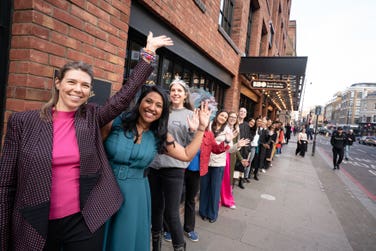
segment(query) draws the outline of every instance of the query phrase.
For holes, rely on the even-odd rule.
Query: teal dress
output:
[[[104,245],[103,249],[107,251],[150,251],[151,209],[150,190],[148,180],[144,173],[145,169],[147,168],[157,152],[156,141],[154,134],[150,131],[147,131],[142,134],[142,139],[140,144],[135,144],[133,134],[128,132],[126,135],[121,127],[121,121],[120,116],[114,120],[111,132],[104,144],[110,164],[113,170],[121,191],[124,198],[124,202],[118,212],[106,223]]]

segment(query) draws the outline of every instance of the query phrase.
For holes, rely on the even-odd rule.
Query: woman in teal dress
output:
[[[168,105],[168,98],[164,90],[156,85],[145,87],[132,111],[115,119],[111,126],[111,131],[104,144],[110,162],[124,198],[124,202],[118,212],[110,219],[106,225],[104,250],[128,251],[150,251],[150,237],[151,205],[150,190],[147,175],[147,168],[157,153],[164,153],[183,161],[189,161],[193,158],[200,147],[204,131],[209,122],[210,112],[207,103],[203,103],[200,111],[196,110],[189,122],[197,128],[197,132],[189,145],[184,147],[175,142],[173,137],[167,133],[167,126],[169,110]]]

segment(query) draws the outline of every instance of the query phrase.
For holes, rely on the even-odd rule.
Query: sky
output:
[[[306,86],[303,105],[303,110],[309,109],[317,105],[324,105],[339,91],[343,91],[355,83],[370,82],[376,83],[376,0],[292,0],[290,20],[296,20],[297,26],[297,56],[308,56],[306,71]]]

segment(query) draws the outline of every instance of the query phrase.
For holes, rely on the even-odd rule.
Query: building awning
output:
[[[264,94],[274,105],[277,109],[282,110],[297,111],[299,107],[305,80],[305,74],[307,61],[307,57],[285,57],[242,57],[240,62],[239,73],[246,77],[250,81],[247,86],[251,89],[255,89],[256,85]],[[277,86],[277,84],[282,82],[286,83],[286,88],[281,89],[275,88],[268,88],[271,86]],[[261,87],[265,85],[265,89]]]

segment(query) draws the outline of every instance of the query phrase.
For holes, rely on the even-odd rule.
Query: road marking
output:
[[[366,153],[366,151],[359,149],[353,149],[359,152]]]
[[[351,180],[351,182],[357,186],[366,196],[374,202],[376,202],[376,195],[369,191],[355,178],[343,168],[341,168],[340,171]],[[328,168],[331,168],[331,162],[332,156],[324,149],[319,147],[317,150],[324,158],[324,159],[328,164]],[[353,166],[361,166],[360,164],[356,162],[351,162],[355,165]],[[359,158],[355,158],[353,159],[358,159],[359,161]]]
[[[370,170],[368,170],[370,173],[376,176],[376,171]]]
[[[268,194],[261,194],[261,196],[260,197],[264,199],[272,201],[276,200],[277,199],[273,196]]]

